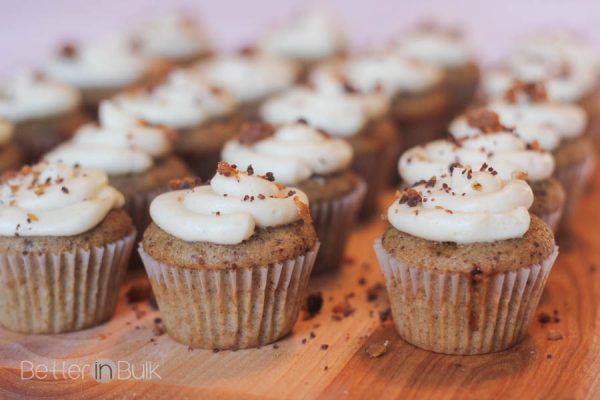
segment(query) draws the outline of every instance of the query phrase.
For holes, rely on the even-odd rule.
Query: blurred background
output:
[[[40,62],[64,40],[93,38],[109,32],[127,29],[132,22],[161,11],[175,9],[184,10],[201,19],[211,33],[218,48],[226,50],[252,43],[254,38],[273,24],[310,5],[318,5],[335,14],[346,29],[353,44],[359,46],[387,39],[424,19],[434,19],[457,24],[465,30],[484,62],[492,62],[501,56],[509,45],[525,33],[550,27],[570,29],[585,35],[596,43],[600,42],[600,0],[512,0],[490,1],[468,0],[381,0],[377,1],[351,0],[296,1],[290,0],[210,0],[176,1],[150,0],[2,0],[0,12],[0,74],[10,73],[23,66],[33,66]]]

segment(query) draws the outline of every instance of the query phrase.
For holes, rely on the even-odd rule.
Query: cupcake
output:
[[[304,123],[285,124],[275,129],[269,123],[250,123],[243,126],[239,136],[225,145],[222,155],[224,161],[260,175],[272,175],[277,182],[287,185],[291,185],[305,193],[310,203],[310,210],[315,229],[321,245],[314,268],[315,272],[336,270],[341,264],[345,247],[364,198],[366,187],[365,182],[350,170],[353,153],[352,147],[343,139],[335,138]]]
[[[565,207],[560,223],[560,227],[565,227],[578,199],[581,195],[590,178],[595,160],[595,154],[590,136],[585,134],[587,120],[585,112],[580,107],[573,105],[556,103],[548,99],[543,84],[526,84],[522,82],[518,82],[505,93],[504,99],[490,103],[489,108],[498,114],[501,124],[507,127],[515,129],[515,133],[520,136],[523,140],[533,146],[552,153],[556,161],[555,176],[560,182],[566,194]]]
[[[600,111],[599,76],[597,68],[585,57],[576,52],[560,51],[543,51],[543,47],[538,52],[514,52],[502,66],[484,74],[483,81],[484,92],[488,100],[502,98],[507,90],[516,82],[521,81],[531,84],[544,84],[548,99],[561,103],[576,104],[583,108],[588,116],[589,121],[588,132],[596,141],[600,140]]]
[[[171,72],[162,84],[148,90],[136,91],[118,96],[114,101],[124,110],[151,125],[168,127],[176,132],[174,152],[181,157],[197,176],[207,180],[214,175],[216,163],[220,160],[220,153],[225,142],[235,136],[239,131],[241,120],[237,104],[228,92],[209,82],[195,71],[187,69],[179,69]]]
[[[212,52],[212,45],[206,32],[192,17],[180,12],[166,12],[142,21],[134,28],[130,38],[139,48],[142,54],[154,64],[153,68],[158,71],[164,71],[174,66],[186,66],[210,56]]]
[[[81,110],[81,100],[79,92],[75,89],[65,84],[49,79],[43,73],[26,72],[0,83],[0,117],[14,124],[14,141],[24,150],[26,161],[30,162],[37,161],[45,152],[71,136],[78,126],[85,122],[87,118]]]
[[[6,120],[0,119],[0,173],[20,168],[24,161],[23,153],[19,146],[14,143],[13,138],[13,125]]]
[[[352,57],[340,62],[337,67],[341,73],[352,87],[362,93],[368,93],[377,90],[385,94],[391,102],[391,114],[398,126],[403,147],[407,148],[436,139],[443,137],[448,114],[446,97],[442,82],[443,75],[440,69],[430,64],[426,64],[403,56],[397,51],[388,49],[384,51],[376,51]],[[400,156],[400,150],[395,155],[395,160]]]
[[[530,209],[531,213],[536,215],[549,225],[555,233],[564,207],[565,194],[560,183],[553,177],[555,162],[551,153],[530,147],[510,129],[502,125],[497,114],[487,109],[474,109],[456,119],[450,126],[450,140],[439,140],[407,150],[399,160],[399,172],[404,181],[409,185],[441,175],[458,166],[476,171],[487,170],[506,180],[521,177],[527,180],[534,192],[534,202]]]
[[[327,92],[305,87],[295,87],[267,100],[261,109],[261,116],[263,120],[276,126],[301,121],[317,129],[321,129],[333,136],[346,139],[353,149],[354,157],[351,168],[368,183],[367,193],[361,211],[361,216],[369,216],[377,211],[377,196],[385,187],[393,167],[395,152],[398,147],[395,132],[387,119],[372,118],[371,110],[365,107],[365,103],[359,98],[350,93],[342,92]]]
[[[3,178],[0,189],[0,207],[2,214],[0,224],[0,325],[12,331],[39,334],[60,333],[83,329],[98,325],[111,317],[117,304],[119,287],[124,275],[136,232],[127,214],[122,208],[124,201],[123,196],[108,184],[108,178],[104,172],[69,167],[65,164],[40,163]]]
[[[399,52],[411,58],[434,65],[443,71],[443,80],[442,84],[446,92],[450,116],[464,109],[473,99],[479,80],[479,68],[474,58],[472,48],[460,30],[432,23],[424,23],[402,37],[397,43]]]
[[[291,86],[298,80],[300,71],[298,65],[294,62],[260,52],[253,49],[243,49],[237,54],[225,55],[210,59],[206,62],[198,64],[196,68],[212,84],[229,92],[240,106],[243,117],[247,120],[257,120],[259,107],[266,98]]]
[[[310,8],[299,14],[289,21],[271,30],[259,43],[259,48],[269,54],[291,60],[300,63],[304,77],[316,63],[344,54],[346,43],[344,32],[332,16],[320,8]]]
[[[127,38],[120,36],[111,36],[95,42],[80,45],[69,43],[62,46],[59,51],[46,67],[46,72],[53,78],[68,83],[81,90],[84,106],[95,115],[98,106],[101,101],[112,97],[121,91],[142,83],[147,78],[148,68],[148,62],[141,54],[137,45]]]
[[[526,334],[557,253],[553,235],[547,225],[526,210],[533,203],[533,192],[524,180],[505,180],[487,171],[454,168],[451,174],[435,177],[406,189],[388,209],[387,217],[390,224],[382,237],[375,242],[375,249],[385,280],[396,330],[403,339],[418,347],[439,353],[468,355],[490,353],[507,349],[518,343]]]
[[[208,186],[192,187],[184,180],[181,186],[188,188],[159,195],[153,202],[150,210],[153,222],[146,231],[139,249],[169,335],[179,342],[194,347],[208,349],[237,349],[261,346],[275,341],[289,333],[297,318],[319,245],[310,218],[306,196],[300,190],[273,183],[271,177],[263,177],[241,172],[223,162]]]
[[[46,155],[45,159],[51,162],[61,161],[72,166],[101,170],[108,174],[110,184],[122,193],[125,199],[125,207],[139,232],[143,232],[150,222],[148,209],[151,201],[159,194],[168,190],[168,183],[172,180],[188,176],[189,172],[185,164],[177,157],[172,155],[172,132],[166,128],[148,125],[120,108],[113,101],[102,101],[99,110],[99,124],[92,123],[82,126],[72,139],[62,144]]]

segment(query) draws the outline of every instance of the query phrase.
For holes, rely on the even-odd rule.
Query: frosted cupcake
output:
[[[110,101],[103,101],[99,109],[99,124],[88,124],[79,129],[75,136],[46,155],[45,159],[52,162],[62,161],[68,165],[100,170],[108,174],[110,183],[125,196],[125,207],[132,218],[137,229],[142,232],[150,222],[148,213],[150,202],[159,194],[167,191],[169,181],[188,176],[190,171],[178,157],[171,155],[173,134],[168,128],[147,125],[122,109]]]
[[[24,150],[27,162],[37,161],[44,153],[61,142],[69,138],[80,125],[88,119],[81,110],[81,98],[79,92],[72,87],[48,78],[43,73],[26,72],[0,83],[0,117],[14,124],[14,141]]]
[[[312,8],[304,11],[285,23],[272,29],[259,43],[259,48],[269,54],[295,61],[301,64],[304,74],[317,63],[341,55],[345,50],[346,42],[344,33],[334,17],[323,10],[318,8]]]
[[[126,37],[118,36],[111,36],[95,42],[80,45],[72,43],[64,45],[46,67],[48,75],[61,81],[66,82],[81,90],[85,107],[95,113],[100,102],[113,96],[119,92],[135,85],[142,84],[147,77],[149,64],[140,52],[138,46]]]
[[[473,99],[479,80],[479,68],[474,58],[472,48],[460,30],[454,28],[446,27],[433,23],[424,23],[400,38],[397,44],[400,52],[411,58],[434,65],[444,72],[443,83],[448,100],[448,105],[451,115],[465,108]]]
[[[437,176],[448,173],[450,168],[458,167],[469,168],[475,171],[489,171],[506,180],[519,177],[526,179],[532,188],[534,195],[534,202],[529,211],[541,218],[555,233],[564,207],[565,195],[560,183],[553,177],[555,162],[552,154],[539,148],[534,149],[519,138],[515,132],[501,124],[498,115],[488,109],[477,109],[468,112],[449,126],[450,139],[434,141],[408,150],[401,157],[398,165],[400,175],[408,185]]]
[[[287,60],[250,49],[245,49],[236,54],[224,55],[199,64],[196,69],[201,72],[211,84],[223,88],[230,93],[241,108],[242,114],[246,120],[257,120],[259,106],[269,96],[288,88],[296,82],[299,77],[300,70],[297,64],[291,61]]]
[[[454,168],[450,175],[435,177],[406,189],[388,209],[387,217],[390,225],[381,238],[375,242],[375,249],[385,280],[396,330],[403,339],[420,348],[445,354],[482,354],[505,350],[517,344],[526,334],[557,253],[552,231],[542,221],[527,210],[533,201],[533,192],[524,180],[505,180],[486,171]]]
[[[580,107],[572,105],[556,103],[547,99],[543,85],[518,82],[507,91],[503,100],[499,100],[490,104],[489,108],[497,113],[503,125],[511,128],[515,128],[515,132],[526,142],[539,147],[543,150],[552,152],[556,161],[555,177],[560,181],[566,194],[565,210],[561,222],[562,227],[566,224],[576,203],[587,183],[593,170],[595,156],[589,135],[585,135],[587,122],[586,114]]]
[[[100,324],[112,316],[118,299],[119,286],[125,273],[135,236],[135,230],[126,212],[122,210],[123,196],[108,184],[108,178],[104,172],[70,167],[64,164],[52,164],[40,163],[5,178],[0,185],[0,285],[0,325],[10,330],[26,333],[58,333],[84,329]]]
[[[241,172],[223,162],[208,186],[191,187],[182,181],[184,189],[163,194],[156,198],[151,205],[151,215],[154,222],[146,231],[139,250],[149,276],[168,333],[176,340],[189,346],[210,349],[236,349],[262,346],[273,342],[289,333],[297,318],[319,245],[310,218],[306,196],[299,190],[274,183],[271,178]]]
[[[348,58],[338,64],[339,71],[351,86],[362,93],[369,93],[375,90],[379,90],[387,96],[391,103],[391,113],[398,124],[403,146],[407,148],[439,138],[443,137],[447,118],[447,100],[442,83],[443,73],[438,67],[407,58],[394,50],[387,50],[368,53]]]
[[[335,270],[340,266],[347,241],[363,201],[366,189],[366,183],[350,170],[353,154],[352,148],[345,140],[332,137],[303,123],[285,124],[276,129],[265,123],[254,123],[243,126],[239,136],[225,145],[222,155],[223,160],[259,175],[273,175],[277,182],[295,187],[305,193],[310,203],[311,215],[321,246],[315,265],[315,272]]]
[[[120,107],[151,125],[168,127],[177,133],[174,148],[175,153],[184,159],[196,175],[208,180],[214,175],[216,163],[220,160],[220,153],[225,142],[238,134],[241,121],[237,104],[228,92],[209,82],[195,71],[181,68],[170,73],[162,84],[150,90],[144,91],[136,91],[118,96],[115,101]]]
[[[0,173],[20,168],[24,162],[24,158],[23,153],[19,146],[14,143],[13,138],[13,125],[6,120],[0,119]]]
[[[320,129],[333,136],[345,139],[353,147],[354,157],[352,165],[353,170],[367,182],[368,186],[366,197],[361,212],[362,216],[368,216],[376,212],[377,195],[382,191],[389,178],[393,167],[395,152],[398,147],[394,129],[386,119],[372,118],[372,111],[366,107],[364,101],[351,93],[341,92],[327,92],[304,87],[295,87],[266,101],[261,110],[262,119],[274,125],[288,124],[302,121],[315,128]]]
[[[174,66],[185,66],[198,61],[211,55],[212,47],[209,37],[200,24],[192,18],[182,12],[166,12],[142,21],[134,28],[131,34],[132,41],[138,46],[140,50],[151,62],[155,63],[154,68],[163,71],[167,68]]]

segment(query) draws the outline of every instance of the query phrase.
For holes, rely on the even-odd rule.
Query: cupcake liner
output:
[[[563,214],[559,222],[559,230],[563,229],[567,226],[572,213],[587,184],[595,166],[595,157],[590,157],[582,162],[558,169],[556,169],[555,176],[561,184],[565,193],[565,202]]]
[[[563,205],[560,208],[554,211],[538,215],[537,216],[545,222],[555,235],[559,231],[559,224],[561,217],[563,214]]]
[[[126,271],[128,259],[133,248],[136,232],[134,231],[123,239],[90,249],[80,249],[75,252],[57,254],[9,253],[0,255],[0,325],[10,330],[25,333],[59,333],[85,329],[99,324],[107,320],[112,316],[117,303],[120,284]]]
[[[374,215],[378,210],[378,202],[379,194],[384,191],[395,169],[394,165],[396,161],[395,155],[397,146],[391,144],[382,152],[364,154],[355,154],[352,166],[352,170],[358,175],[367,183],[367,187],[363,202],[359,214],[360,218],[365,219]]]
[[[151,221],[149,210],[151,202],[159,195],[169,190],[166,186],[161,186],[161,187],[145,192],[127,194],[125,198],[125,203],[124,207],[131,218],[139,234],[142,235],[144,231],[149,225]]]
[[[274,342],[290,332],[298,316],[319,246],[318,241],[310,251],[294,259],[279,263],[249,268],[238,268],[215,270],[182,268],[169,265],[156,260],[146,253],[140,243],[139,251],[148,275],[168,333],[177,341],[196,348],[213,349],[238,349],[262,346]]]
[[[366,183],[360,179],[356,188],[351,192],[340,198],[329,201],[310,204],[310,211],[316,233],[321,244],[320,250],[315,261],[314,272],[318,273],[337,269],[341,264],[345,247],[352,229],[356,220],[366,192]]]
[[[418,347],[439,353],[471,355],[502,351],[516,344],[523,338],[534,315],[546,281],[558,252],[558,248],[540,264],[502,273],[496,273],[474,283],[469,274],[426,270],[408,265],[395,259],[383,249],[380,238],[373,244],[385,279],[396,330],[403,339]]]

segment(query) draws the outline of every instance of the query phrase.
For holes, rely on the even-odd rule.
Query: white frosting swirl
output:
[[[143,78],[147,70],[147,61],[133,49],[131,43],[123,37],[113,36],[97,42],[74,47],[71,54],[61,54],[52,59],[46,68],[47,73],[55,78],[83,89],[110,88],[125,86],[136,82]]]
[[[434,182],[422,183],[404,192],[402,199],[394,201],[388,210],[388,220],[398,230],[424,239],[441,242],[445,241],[465,243],[490,242],[522,237],[529,228],[530,220],[528,209],[533,202],[533,192],[524,180],[504,180],[487,172],[471,172],[465,169],[455,168],[450,176],[438,177]]]
[[[132,35],[135,40],[140,42],[141,50],[147,55],[152,58],[183,59],[209,52],[211,49],[207,33],[192,19],[182,13],[176,12],[168,12],[153,17],[142,22],[134,31]]]
[[[15,122],[58,115],[69,112],[77,108],[80,102],[80,95],[77,90],[65,84],[47,78],[41,74],[36,74],[32,72],[26,72],[0,83],[0,117]]]
[[[4,146],[10,142],[13,136],[13,132],[14,128],[13,124],[5,120],[1,119],[0,120],[0,146]]]
[[[426,63],[430,63],[443,68],[463,66],[473,60],[473,53],[471,47],[462,35],[455,35],[440,29],[419,29],[405,35],[398,44],[399,51],[407,56]]]
[[[506,126],[514,129],[515,133],[521,137],[525,142],[531,143],[537,140],[543,150],[555,150],[562,140],[577,137],[583,135],[587,124],[587,117],[583,109],[575,105],[546,102],[520,103],[493,102],[487,107],[499,115],[501,123]]]
[[[544,180],[552,176],[555,164],[553,156],[549,153],[527,150],[526,144],[515,135],[508,132],[479,135],[460,141],[460,145],[446,140],[438,140],[407,150],[401,157],[398,164],[399,172],[403,179],[410,184],[436,176],[447,174],[451,165],[456,162],[467,168],[478,171],[485,165],[492,167],[502,179],[511,179],[514,173],[521,172],[526,172],[529,180],[534,181]]]
[[[317,91],[328,94],[334,94],[353,97],[359,100],[362,104],[369,118],[374,119],[378,118],[386,114],[390,106],[390,102],[387,96],[380,90],[375,90],[367,92],[362,92],[352,86],[344,76],[338,62],[331,62],[322,64],[312,69],[309,78],[310,83],[314,86]]]
[[[125,110],[152,124],[163,125],[177,129],[183,129],[197,126],[213,117],[218,117],[232,112],[237,105],[231,96],[225,91],[210,85],[202,76],[192,70],[176,70],[169,75],[164,83],[150,92],[118,95],[116,102]]]
[[[321,60],[333,56],[344,47],[345,42],[343,33],[332,17],[321,9],[313,8],[299,15],[293,20],[273,31],[265,37],[261,44],[261,48],[266,52],[287,58],[309,61]]]
[[[398,51],[380,51],[355,57],[346,61],[342,67],[344,75],[354,87],[363,92],[370,92],[379,88],[390,97],[400,92],[415,93],[427,90],[441,81],[442,73],[440,69],[430,64],[421,63],[403,56]]]
[[[332,138],[304,124],[297,123],[283,126],[276,130],[272,136],[250,145],[245,145],[236,140],[229,141],[225,146],[222,153],[222,158],[226,161],[239,167],[245,168],[251,165],[255,173],[262,175],[272,172],[279,182],[286,184],[293,184],[304,181],[313,175],[324,175],[344,170],[349,167],[352,160],[353,149],[345,140]]]
[[[296,79],[298,72],[297,65],[292,62],[259,53],[260,54],[223,56],[201,64],[197,67],[210,81],[230,92],[239,103],[258,100],[292,85]]]
[[[200,186],[190,190],[182,190],[170,192],[160,195],[151,203],[150,212],[153,221],[166,232],[184,241],[198,241],[229,245],[238,244],[252,236],[256,228],[264,228],[285,225],[299,220],[303,217],[295,201],[299,201],[308,206],[306,195],[297,189],[281,188],[276,184],[258,176],[251,176],[240,172],[227,176],[218,172],[213,178],[208,186]]]
[[[138,173],[148,170],[153,164],[153,157],[157,158],[168,154],[171,150],[171,143],[164,129],[146,125],[122,110],[114,103],[110,101],[105,101],[100,104],[99,115],[100,125],[90,124],[80,128],[74,138],[67,142],[62,144],[45,156],[46,161],[61,161],[71,165],[79,165],[85,168],[99,169],[111,175]]]
[[[108,185],[108,177],[104,172],[70,167],[61,163],[51,164],[41,163],[31,167],[26,167],[13,178],[2,183],[0,187],[0,236],[73,236],[89,231],[100,223],[113,208],[121,208],[124,203],[124,198],[117,190]]]
[[[271,98],[265,102],[261,108],[261,115],[264,120],[276,125],[295,122],[301,119],[305,120],[310,125],[336,136],[349,137],[359,133],[368,121],[367,114],[362,103],[359,99],[341,94],[324,93],[301,87],[296,87]]]

